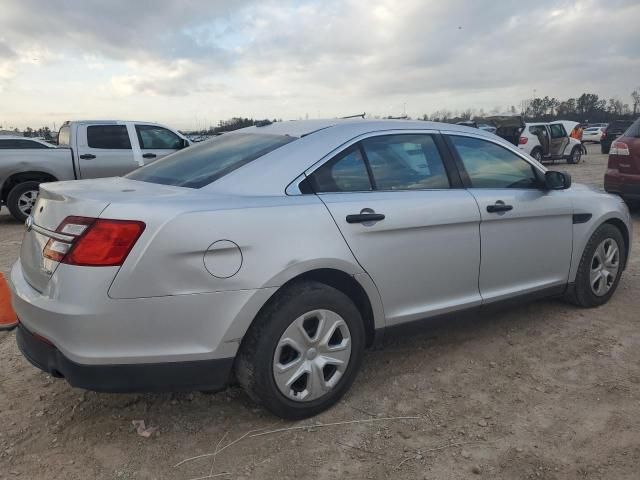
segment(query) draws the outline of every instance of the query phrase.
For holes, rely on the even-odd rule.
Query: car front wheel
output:
[[[360,313],[354,304],[343,292],[313,280],[292,285],[277,294],[258,316],[244,338],[237,357],[235,367],[236,378],[252,399],[261,404],[277,416],[289,419],[300,419],[318,414],[336,403],[349,388],[356,376],[363,354],[365,339],[364,327]]]
[[[568,293],[568,301],[582,307],[595,307],[608,302],[618,286],[627,254],[625,242],[620,230],[611,224],[603,224],[593,233],[586,246],[579,264],[575,282],[572,289]]]

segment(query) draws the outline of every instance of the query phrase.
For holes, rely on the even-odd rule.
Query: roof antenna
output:
[[[361,113],[363,114],[359,114],[348,116],[340,117],[340,119],[346,119],[357,118],[359,117],[363,119],[365,118],[366,112]]]

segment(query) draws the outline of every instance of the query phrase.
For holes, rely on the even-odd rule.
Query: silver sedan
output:
[[[619,198],[572,183],[568,174],[548,170],[512,145],[490,133],[462,126],[415,121],[331,120],[270,123],[229,133],[171,155],[120,178],[42,184],[11,279],[13,305],[20,320],[16,339],[23,353],[34,365],[79,387],[101,391],[215,390],[237,380],[251,397],[279,416],[298,419],[319,413],[336,402],[353,383],[366,347],[378,342],[387,329],[422,320],[468,311],[516,299],[560,295],[582,308],[605,304],[615,291],[628,259],[631,230],[628,210]]]

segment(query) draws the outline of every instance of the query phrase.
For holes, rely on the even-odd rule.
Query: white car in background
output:
[[[579,140],[570,137],[562,122],[542,123],[526,123],[525,127],[520,136],[518,148],[539,161],[566,159],[568,163],[579,163],[584,152],[584,148]]]
[[[582,140],[584,142],[589,142],[600,143],[602,137],[607,126],[592,126],[587,128],[583,131]]]

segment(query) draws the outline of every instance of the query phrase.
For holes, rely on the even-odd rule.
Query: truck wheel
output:
[[[13,217],[18,220],[24,222],[31,213],[32,209],[35,204],[39,191],[39,186],[40,182],[36,181],[25,181],[14,186],[10,191],[7,197],[6,203],[9,210]]]
[[[532,152],[531,155],[533,158],[539,162],[542,162],[543,158],[541,149],[536,147]]]
[[[260,403],[275,415],[289,419],[300,419],[315,415],[327,409],[337,402],[353,383],[363,356],[365,337],[364,326],[360,313],[348,296],[333,287],[314,281],[305,281],[288,287],[277,295],[258,316],[243,339],[235,364],[235,374],[238,381],[252,399]]]
[[[572,164],[576,164],[580,162],[582,155],[582,149],[577,146],[572,149],[570,156],[567,159],[567,163]]]

